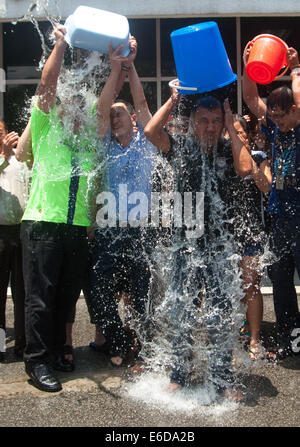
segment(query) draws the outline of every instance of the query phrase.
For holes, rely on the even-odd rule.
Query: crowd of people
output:
[[[140,225],[152,219],[150,206],[157,160],[163,157],[173,177],[161,173],[161,187],[181,193],[204,193],[204,226],[199,234],[190,238],[191,229],[184,224],[168,233],[172,251],[170,282],[174,299],[170,309],[176,334],[172,343],[173,357],[169,389],[173,392],[189,384],[191,331],[204,295],[209,317],[207,323],[209,339],[215,348],[209,359],[210,380],[216,391],[236,401],[243,399],[241,393],[234,388],[231,369],[232,348],[225,349],[219,341],[231,335],[234,308],[223,284],[231,279],[228,258],[237,253],[242,284],[240,293],[245,311],[245,321],[240,333],[249,334],[249,354],[252,359],[278,360],[294,353],[291,346],[293,328],[300,328],[300,318],[294,281],[295,268],[300,273],[300,67],[297,50],[289,47],[287,57],[291,72],[291,87],[281,87],[272,91],[265,102],[259,97],[257,85],[243,72],[243,97],[250,114],[243,117],[232,113],[229,101],[208,93],[196,98],[188,115],[181,113],[182,96],[175,87],[165,104],[152,116],[134,63],[137,52],[137,41],[131,36],[129,56],[120,56],[120,46],[114,50],[110,47],[110,72],[94,108],[88,111],[84,97],[77,92],[65,103],[57,104],[57,87],[66,47],[64,25],[54,27],[55,46],[44,66],[29,122],[22,135],[7,131],[4,122],[0,122],[0,146],[2,163],[0,167],[0,288],[0,330],[5,337],[5,307],[9,278],[11,283],[15,323],[15,355],[23,357],[26,371],[35,387],[48,392],[59,391],[63,387],[53,371],[73,372],[75,365],[72,342],[72,329],[78,297],[83,289],[91,321],[95,328],[95,338],[90,344],[91,349],[109,356],[112,366],[119,367],[138,358],[142,341],[140,334],[148,327],[145,323],[152,273],[151,256],[155,255],[157,232],[149,225]],[[273,288],[274,304],[278,336],[277,350],[267,351],[261,341],[261,325],[263,317],[263,300],[260,287],[263,270],[261,259],[267,246],[274,255],[268,269]],[[126,77],[129,83],[133,106],[119,99]],[[205,266],[192,260],[193,251],[201,253]],[[125,307],[127,318],[120,318],[120,301]],[[0,361],[5,358],[5,345],[0,347]],[[139,322],[139,332],[131,324],[132,317]]]

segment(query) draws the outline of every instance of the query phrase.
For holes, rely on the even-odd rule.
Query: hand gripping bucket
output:
[[[244,56],[249,47],[249,55],[246,67],[246,72],[250,79],[260,84],[268,84],[281,77],[288,69],[288,63],[286,57],[288,47],[286,43],[277,37],[269,34],[263,34],[257,36],[250,42],[247,45],[244,52]],[[286,69],[280,74],[277,74],[284,68]]]
[[[120,52],[121,55],[126,56],[130,53],[129,44],[130,34],[128,21],[126,17],[118,14],[94,8],[83,6],[79,6],[72,15],[67,18],[65,24],[67,31],[65,38],[69,45],[80,48],[92,51],[98,51],[107,54],[109,53],[109,43],[111,43],[114,50],[122,43],[123,47]]]
[[[179,86],[175,86],[175,79],[169,83],[170,87],[178,89],[180,94],[193,94],[211,91],[227,85],[235,81],[237,76],[233,73],[217,23],[211,21],[193,25],[171,32],[171,39],[177,74],[179,82]]]

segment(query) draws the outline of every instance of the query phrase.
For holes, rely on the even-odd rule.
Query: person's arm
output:
[[[300,118],[300,67],[298,53],[294,48],[290,47],[287,52],[287,60],[291,71],[292,87],[293,95],[296,107],[296,111],[299,118]]]
[[[17,160],[22,162],[26,162],[28,166],[31,166],[33,161],[32,146],[31,132],[30,121],[29,121],[25,129],[19,139],[18,142],[16,149],[15,154]]]
[[[269,160],[265,160],[261,162],[259,166],[257,166],[257,165],[253,159],[253,166],[251,174],[254,181],[256,185],[261,191],[265,193],[269,192],[271,188],[272,178],[270,164]]]
[[[230,137],[233,157],[234,161],[234,166],[236,173],[242,177],[245,177],[251,174],[256,186],[263,192],[269,192],[271,187],[272,177],[270,166],[268,160],[264,160],[258,165],[252,157],[249,149],[246,145],[246,142],[239,137],[233,124],[233,118],[228,99],[224,101],[225,121],[225,125],[228,131]]]
[[[164,153],[168,153],[171,147],[169,136],[166,130],[165,126],[171,113],[177,105],[180,97],[176,89],[172,89],[172,93],[170,97],[163,105],[154,115],[148,123],[144,129],[144,133],[147,139],[155,146]]]
[[[6,134],[3,139],[0,150],[1,157],[0,174],[9,164],[8,158],[11,156],[13,152],[13,148],[17,145],[19,137],[18,133],[17,133],[13,131],[11,132]]]
[[[109,46],[109,54],[111,69],[110,73],[102,90],[97,104],[97,111],[98,133],[101,139],[104,139],[110,126],[110,115],[111,107],[118,95],[130,70],[133,61],[136,55],[136,41],[134,37],[130,37],[130,54],[126,57],[119,54],[122,47],[122,45],[119,46],[113,51],[111,43]]]
[[[54,47],[49,57],[46,62],[42,72],[41,79],[37,94],[38,96],[38,101],[37,105],[39,109],[48,114],[55,104],[56,96],[57,83],[60,72],[65,50],[67,45],[64,37],[66,33],[66,28],[62,25],[58,24],[54,29],[54,34],[56,38],[56,42]]]
[[[245,102],[250,110],[257,118],[265,123],[266,117],[266,113],[267,109],[265,104],[259,95],[257,86],[255,82],[248,77],[246,70],[246,65],[249,55],[249,48],[246,47],[244,53],[243,59],[244,63],[244,67],[242,84],[243,98]]]
[[[247,175],[251,174],[253,166],[252,163],[252,158],[248,149],[245,142],[238,135],[234,126],[233,118],[231,109],[229,103],[228,98],[224,102],[225,121],[225,125],[230,137],[232,151],[234,163],[235,172],[242,177],[246,177]]]
[[[13,149],[13,148],[17,146],[19,138],[19,136],[17,132],[12,131],[12,132],[7,133],[3,139],[2,148],[2,153],[6,161],[12,155]]]
[[[136,121],[141,124],[143,128],[147,125],[151,118],[151,114],[149,110],[147,101],[144,92],[141,82],[135,68],[133,62],[130,69],[128,73],[128,77],[130,85],[130,89],[133,101],[136,117]]]

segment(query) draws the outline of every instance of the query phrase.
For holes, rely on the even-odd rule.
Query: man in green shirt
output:
[[[36,102],[33,108],[30,122],[20,138],[16,153],[17,158],[21,161],[27,161],[30,156],[33,162],[31,192],[21,225],[21,232],[26,296],[25,301],[25,322],[27,343],[24,353],[25,368],[34,385],[44,391],[52,392],[61,390],[62,386],[51,370],[70,371],[74,370],[74,363],[67,360],[64,355],[64,348],[67,316],[77,300],[83,285],[87,259],[87,228],[90,224],[88,201],[89,197],[89,188],[95,164],[92,140],[81,122],[82,110],[85,104],[83,98],[77,94],[66,103],[56,106],[57,85],[65,50],[67,45],[64,37],[66,30],[64,26],[58,24],[54,30],[56,43],[43,69]]]

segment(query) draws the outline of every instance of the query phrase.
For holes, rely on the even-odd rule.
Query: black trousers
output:
[[[0,225],[0,328],[6,329],[6,311],[7,289],[10,282],[14,307],[14,326],[15,346],[18,350],[24,348],[25,344],[24,304],[25,296],[22,265],[22,248],[20,238],[20,225]]]
[[[279,217],[273,219],[272,228],[272,245],[273,251],[277,259],[271,267],[269,276],[272,282],[273,288],[274,307],[279,335],[283,343],[288,344],[291,333],[295,327],[300,327],[300,315],[298,307],[297,298],[294,282],[295,267],[300,275],[300,218],[296,217],[289,219]]]
[[[36,222],[26,221],[21,224],[21,238],[23,246],[23,263],[25,287],[25,313],[26,345],[24,356],[25,362],[50,361],[51,355],[61,351],[65,342],[67,317],[77,300],[85,278],[88,253],[86,227],[44,222]]]

